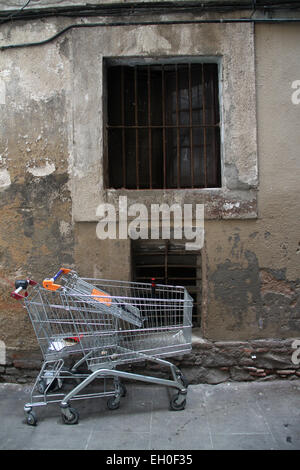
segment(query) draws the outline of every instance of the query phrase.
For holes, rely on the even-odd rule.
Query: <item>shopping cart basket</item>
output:
[[[53,402],[60,402],[63,421],[67,424],[78,423],[79,415],[76,409],[70,407],[71,400],[103,396],[110,396],[107,403],[108,409],[115,409],[119,407],[121,397],[126,395],[126,388],[121,379],[146,382],[170,387],[176,390],[170,401],[170,409],[175,410],[183,410],[186,404],[187,382],[179,368],[164,358],[171,356],[176,356],[191,352],[191,321],[193,301],[185,288],[180,286],[169,286],[156,284],[86,278],[80,278],[76,272],[62,267],[53,278],[44,280],[42,285],[36,284],[28,294],[26,289],[33,281],[16,281],[16,290],[12,293],[13,297],[23,301],[28,312],[44,358],[43,365],[34,385],[30,402],[24,406],[28,424],[36,424],[36,417],[31,408]],[[141,361],[152,361],[169,368],[172,379],[167,379],[120,370],[124,366]],[[53,384],[61,390],[65,378],[76,379],[76,385],[70,390],[64,393],[53,393]],[[104,389],[99,392],[81,393],[84,389],[96,379],[103,379]],[[64,367],[66,358],[76,357],[75,365],[68,369]],[[82,374],[77,371],[84,362],[88,372]],[[113,384],[112,388],[107,387],[106,380],[112,380]],[[25,296],[20,294],[22,288],[26,290]],[[33,395],[36,388],[41,395]],[[55,282],[60,278],[59,285]]]

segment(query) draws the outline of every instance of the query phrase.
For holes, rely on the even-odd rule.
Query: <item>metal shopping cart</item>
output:
[[[79,419],[79,412],[69,404],[73,400],[101,397],[109,397],[107,403],[108,409],[115,409],[119,407],[121,397],[126,395],[126,387],[122,380],[132,380],[162,385],[176,390],[170,401],[170,409],[175,410],[185,409],[188,384],[180,369],[164,358],[181,355],[191,351],[191,323],[193,301],[185,288],[180,286],[169,286],[152,283],[142,283],[86,278],[80,278],[76,272],[62,267],[53,278],[44,280],[42,286],[30,280],[16,282],[16,289],[11,295],[15,298],[23,301],[29,315],[43,355],[43,364],[31,392],[31,401],[24,406],[28,424],[34,425],[38,422],[32,408],[54,402],[60,403],[63,422],[67,424],[76,424]],[[127,366],[140,361],[152,361],[170,369],[171,379],[139,374],[123,370]],[[101,378],[102,388],[98,391],[87,391],[89,385]],[[65,383],[73,383],[75,379],[75,386],[63,391]],[[64,364],[73,357],[73,364],[69,368]],[[82,374],[79,367],[85,364],[86,369]],[[27,289],[30,284],[32,288],[28,295]],[[25,295],[20,294],[25,289]],[[59,284],[55,283],[59,277]]]

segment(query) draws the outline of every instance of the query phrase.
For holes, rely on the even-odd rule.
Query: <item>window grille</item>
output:
[[[107,138],[108,160],[108,186],[113,188],[144,189],[208,188],[221,186],[220,155],[220,130],[218,78],[218,65],[213,63],[164,63],[166,64],[120,65],[107,65]]]

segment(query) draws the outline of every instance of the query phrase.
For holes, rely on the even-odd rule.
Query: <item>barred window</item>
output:
[[[143,189],[209,188],[221,186],[220,155],[220,143],[218,73],[218,65],[213,63],[179,63],[167,62],[163,64],[113,64],[107,63],[107,118],[108,188]]]
[[[202,279],[201,252],[187,251],[184,248],[184,244],[174,240],[162,240],[158,241],[146,240],[137,240],[132,242],[132,268],[133,280],[139,282],[150,282],[153,277],[158,284],[185,286],[194,301],[193,305],[192,322],[194,327],[199,327],[201,322],[201,294],[202,290],[201,285]]]

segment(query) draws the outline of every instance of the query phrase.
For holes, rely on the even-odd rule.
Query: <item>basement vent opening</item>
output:
[[[201,318],[201,283],[202,279],[201,258],[201,252],[190,251],[184,250],[184,244],[174,240],[147,241],[141,240],[131,241],[132,245],[132,267],[133,281],[140,282],[150,282],[153,277],[158,284],[185,286],[192,297],[194,301],[192,319],[193,327],[199,327]]]

